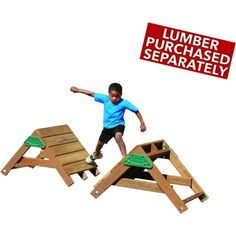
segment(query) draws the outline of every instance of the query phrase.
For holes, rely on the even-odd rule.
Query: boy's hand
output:
[[[140,128],[141,132],[145,132],[146,131],[146,127],[144,123],[142,124],[141,124]]]
[[[70,89],[71,92],[75,93],[79,93],[87,95],[91,97],[94,97],[95,93],[91,91],[82,89],[80,88],[78,88],[74,86],[73,85]]]
[[[73,85],[70,89],[71,92],[78,93],[79,91],[80,90],[76,87],[74,86]]]

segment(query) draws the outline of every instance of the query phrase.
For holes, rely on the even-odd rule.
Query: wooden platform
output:
[[[55,168],[68,186],[72,185],[74,182],[70,175],[75,174],[79,174],[84,181],[87,177],[85,171],[89,171],[95,176],[99,174],[96,163],[88,164],[85,161],[85,159],[89,154],[80,142],[68,125],[60,125],[46,128],[42,128],[35,130],[32,134],[24,143],[6,165],[2,170],[2,174],[7,175],[11,169],[23,167],[29,167],[40,166],[44,167]],[[35,158],[25,157],[24,155],[32,146],[41,148],[40,154]]]
[[[155,192],[164,193],[178,210],[181,213],[188,209],[186,203],[198,198],[202,202],[208,199],[208,197],[204,191],[179,159],[178,157],[164,140],[161,140],[138,145],[130,152],[128,156],[116,164],[109,173],[102,178],[94,187],[94,190],[90,193],[96,198],[98,197],[112,185],[144,190]],[[162,158],[171,163],[175,167],[179,174],[179,176],[177,176],[162,174],[154,162],[159,158]],[[190,188],[194,194],[182,200],[174,189],[174,185],[181,185]],[[136,162],[131,160],[132,155],[136,157]]]

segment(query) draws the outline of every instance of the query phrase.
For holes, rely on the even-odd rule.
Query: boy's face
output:
[[[110,90],[112,91],[109,91],[109,97],[112,103],[114,103],[114,104],[120,101],[122,94],[121,94],[118,92],[114,90]]]

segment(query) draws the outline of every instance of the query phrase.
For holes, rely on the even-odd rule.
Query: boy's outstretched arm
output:
[[[138,118],[140,122],[140,128],[141,132],[145,132],[146,130],[146,126],[142,116],[140,112],[138,111],[135,113]]]
[[[91,91],[82,89],[80,88],[78,88],[74,86],[73,85],[70,89],[71,92],[76,93],[81,93],[89,96],[94,97],[94,95],[95,93]]]

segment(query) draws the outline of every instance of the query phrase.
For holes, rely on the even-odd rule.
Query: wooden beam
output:
[[[110,171],[106,178],[102,178],[104,179],[97,185],[96,185],[95,189],[91,192],[91,195],[96,198],[98,197],[106,190],[124,173],[131,167],[129,166],[125,166],[122,162],[120,166],[119,164],[110,174]]]
[[[65,170],[62,165],[55,157],[55,152],[50,148],[45,150],[44,151],[45,156],[47,156],[47,157],[53,164],[54,168],[56,168],[56,169],[63,179],[67,185],[67,186],[71,186],[74,182],[73,180],[68,174]]]
[[[78,175],[84,180],[86,180],[88,177],[84,171],[83,172],[79,172]]]
[[[98,181],[94,186],[95,189],[99,184],[100,186],[100,183],[110,175],[111,175],[111,173],[121,165],[123,165],[123,164],[121,161],[117,163],[104,177],[103,175],[103,178]]]
[[[24,157],[20,159],[20,161],[14,166],[17,168],[25,166],[30,166],[28,167],[35,166],[40,166],[45,167],[54,168],[53,164],[50,162],[52,161],[40,159],[38,158],[34,158]]]
[[[157,183],[152,182],[148,181],[135,180],[126,178],[122,178],[117,182],[112,185],[114,185],[122,187],[132,188],[134,189],[145,190],[155,192],[163,193],[163,192]]]
[[[95,176],[99,175],[100,173],[98,169],[97,168],[93,168],[93,169],[88,170]]]
[[[30,147],[28,146],[22,145],[19,149],[15,154],[4,167],[1,172],[3,175],[7,175],[9,172],[15,165],[23,156],[27,151]]]
[[[163,176],[165,177],[168,182],[168,183],[173,184],[187,186],[191,186],[192,180],[190,178],[184,177],[179,176],[167,175],[164,174]]]
[[[145,170],[141,168],[137,168],[133,167],[133,168],[127,171],[122,177],[132,179],[138,179],[153,180],[153,178],[150,174],[149,172],[143,171]],[[191,186],[192,181],[191,180],[190,178],[179,176],[175,176],[171,175],[163,174],[168,183],[173,184],[187,186]]]
[[[154,141],[141,144],[137,145],[138,146],[147,146],[153,144],[159,144],[164,142],[164,139],[160,140],[158,140]]]
[[[147,154],[152,161],[155,161],[156,159],[161,157],[162,156],[169,156],[170,152],[170,151],[168,148],[166,149],[155,151],[149,154]]]
[[[204,194],[203,192],[198,192],[200,193],[197,193],[183,200],[183,201],[185,204],[197,198],[198,198]]]
[[[175,206],[180,213],[181,213],[187,210],[188,209],[187,207],[170,185],[166,180],[164,176],[161,173],[158,168],[154,165],[153,168],[148,170],[150,174],[151,174],[153,178],[158,184],[162,190],[167,196],[170,200]]]

